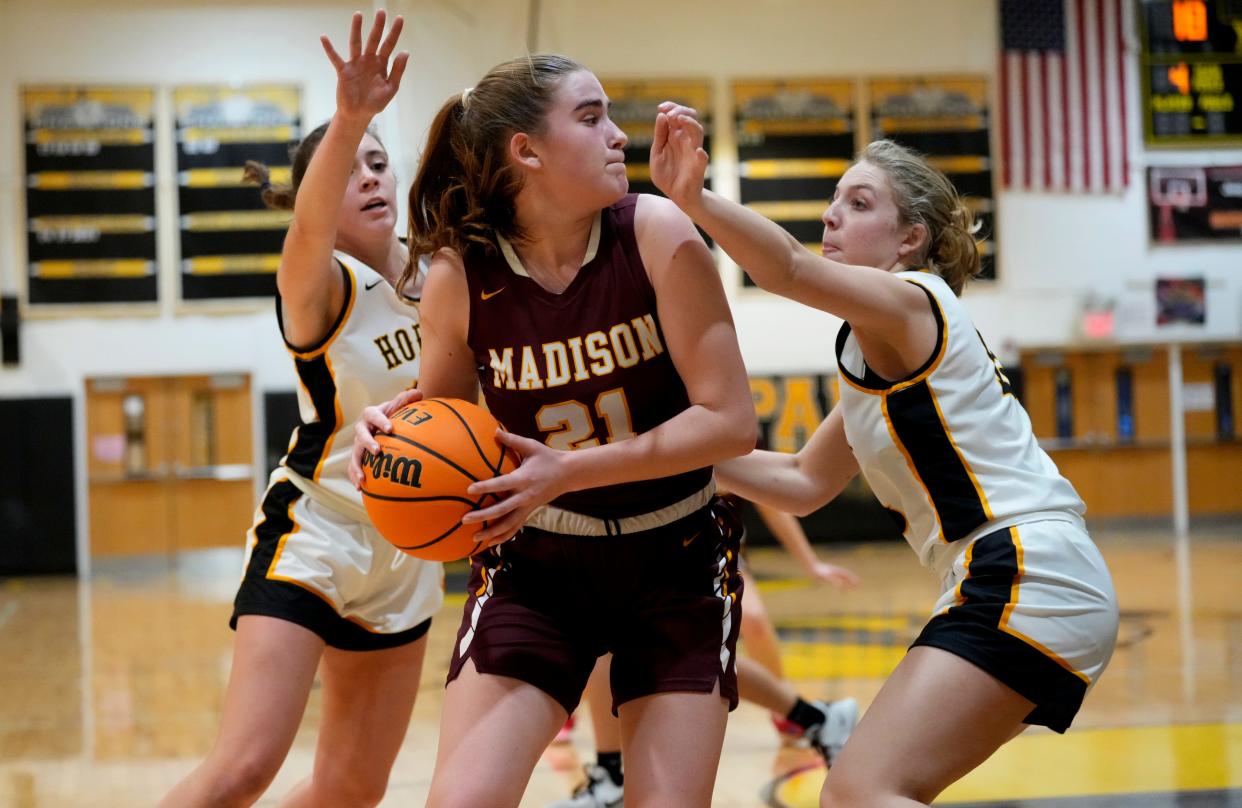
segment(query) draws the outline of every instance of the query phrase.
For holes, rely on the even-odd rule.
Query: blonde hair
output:
[[[979,274],[982,265],[975,235],[981,226],[947,177],[916,152],[890,140],[877,140],[867,145],[857,156],[857,161],[865,161],[884,172],[892,190],[902,225],[922,224],[927,231],[927,239],[917,258],[919,263],[945,280],[956,294],[960,295],[967,281]]]

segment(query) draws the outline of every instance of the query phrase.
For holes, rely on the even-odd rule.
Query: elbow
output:
[[[756,447],[759,436],[757,422],[752,409],[748,408],[747,412],[737,420],[739,425],[734,430],[730,430],[730,439],[729,443],[730,457],[745,455],[753,451]]]

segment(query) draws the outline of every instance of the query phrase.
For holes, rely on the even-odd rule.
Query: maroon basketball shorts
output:
[[[665,692],[710,693],[717,686],[732,710],[738,703],[735,658],[741,611],[742,580],[737,567],[742,524],[733,510],[717,500],[686,517],[659,528],[628,534],[595,537],[564,535],[526,527],[513,539],[474,558],[468,594],[447,680],[455,679],[469,658],[479,672],[515,678],[550,694],[569,714],[575,710],[598,656],[611,651],[613,708],[637,698]]]

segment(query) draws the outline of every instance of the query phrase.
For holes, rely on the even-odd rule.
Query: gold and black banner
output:
[[[241,182],[245,161],[254,159],[270,167],[273,183],[289,183],[290,149],[301,137],[300,89],[294,85],[177,87],[173,91],[177,138],[177,166],[181,260],[181,299],[186,301],[267,297],[275,293],[275,273],[290,213],[266,210],[257,187]]]
[[[707,80],[677,79],[626,80],[601,78],[601,83],[612,104],[610,116],[630,139],[625,150],[628,177],[631,192],[660,194],[650,180],[649,155],[658,105],[664,101],[673,101],[695,108],[705,129],[704,149],[711,155],[712,128],[711,85]],[[710,188],[710,175],[706,183]]]
[[[23,88],[28,267],[27,293],[30,304],[144,303],[157,301],[153,88],[63,86]]]
[[[987,78],[980,76],[946,76],[942,77],[877,78],[869,81],[871,136],[896,141],[927,155],[931,163],[945,173],[972,209],[981,224],[980,229],[983,277],[995,278],[995,226]]]
[[[741,202],[782,225],[793,236],[818,253],[823,227],[820,217],[841,175],[847,169],[855,151],[855,127],[856,102],[854,80],[790,79],[734,82],[732,86],[739,165]],[[752,285],[747,277],[743,283]]]

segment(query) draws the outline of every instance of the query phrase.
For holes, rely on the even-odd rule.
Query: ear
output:
[[[510,159],[517,165],[529,169],[538,169],[542,166],[541,158],[535,150],[534,144],[528,134],[519,132],[514,134],[510,139],[509,148]]]
[[[908,257],[921,255],[927,246],[928,234],[926,226],[920,222],[909,227],[899,247],[899,258],[904,259]]]

